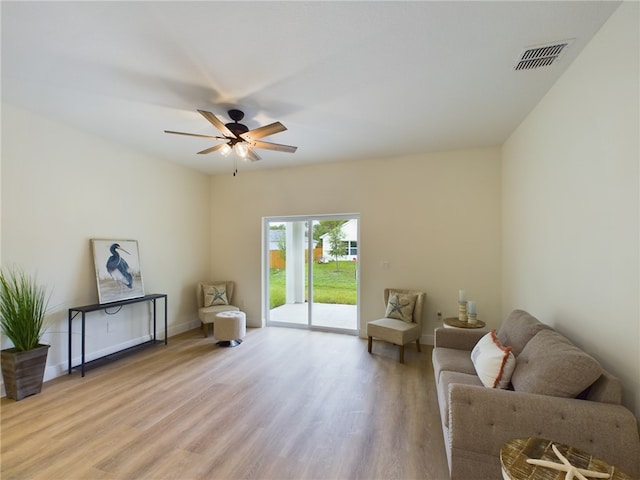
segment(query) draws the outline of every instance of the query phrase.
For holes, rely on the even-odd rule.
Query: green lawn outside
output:
[[[326,264],[315,263],[313,267],[314,303],[326,303],[355,305],[357,302],[356,261],[338,261],[338,270],[336,270],[336,262],[332,261]],[[270,269],[270,309],[284,304],[286,299],[286,273],[284,269]],[[305,293],[307,286],[307,267],[305,267]]]

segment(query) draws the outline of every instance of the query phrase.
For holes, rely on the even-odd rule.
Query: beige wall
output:
[[[621,378],[625,387],[625,403],[640,419],[640,371],[639,176],[639,39],[638,34],[639,4],[628,2],[619,8],[551,90],[505,144],[503,150],[503,315],[515,307],[523,308],[554,326],[592,354],[610,371]]]
[[[121,238],[138,240],[146,293],[168,293],[170,335],[195,326],[195,283],[208,274],[210,249],[209,214],[209,177],[108,143],[97,137],[43,118],[26,111],[2,104],[2,265],[18,265],[33,274],[52,291],[48,331],[42,340],[51,345],[45,379],[57,375],[67,367],[67,309],[98,302],[90,238]],[[88,323],[87,352],[89,357],[115,350],[149,333],[149,328],[139,317],[147,317],[148,305],[140,304],[124,308],[118,315],[90,314]],[[80,321],[74,323],[74,352],[79,355]],[[8,346],[8,339],[2,338],[2,348]]]
[[[249,323],[257,327],[262,323],[261,300],[261,236],[262,218],[268,216],[360,213],[360,325],[383,314],[383,288],[390,287],[422,289],[428,293],[423,340],[428,343],[436,326],[436,313],[439,309],[446,315],[457,315],[457,295],[460,288],[466,289],[469,298],[477,301],[479,317],[497,327],[500,322],[500,152],[498,147],[394,158],[255,172],[239,172],[239,176],[219,175],[211,178],[212,210],[211,234],[213,247],[211,269],[215,278],[233,278],[238,284],[234,297],[247,313]],[[388,271],[381,267],[384,261],[390,262]]]
[[[0,239],[2,265],[19,264],[53,289],[49,331],[43,340],[51,344],[47,379],[61,372],[66,365],[66,315],[69,307],[98,301],[88,239],[98,237],[125,237],[139,240],[146,291],[169,293],[170,335],[197,325],[193,289],[200,278],[229,278],[238,282],[235,298],[248,315],[250,325],[261,326],[261,229],[263,216],[347,213],[360,213],[361,324],[382,314],[382,289],[387,286],[424,289],[428,295],[423,341],[430,342],[438,311],[455,316],[458,289],[463,288],[478,304],[479,316],[495,329],[512,308],[524,308],[557,328],[594,355],[625,384],[625,402],[640,417],[639,237],[638,174],[638,3],[623,4],[556,85],[501,148],[476,149],[317,166],[223,175],[209,177],[148,157],[9,105],[2,105],[2,229]],[[95,315],[88,344],[89,354],[109,351],[146,332],[134,319],[145,310],[132,306],[117,316]],[[113,185],[108,179],[115,173],[120,181]]]

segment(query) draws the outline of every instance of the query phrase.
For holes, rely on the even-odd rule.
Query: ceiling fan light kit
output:
[[[220,152],[223,157],[227,157],[232,151],[231,146],[230,148],[229,144],[224,144],[220,150]]]
[[[246,157],[248,153],[248,147],[246,143],[242,142],[237,142],[239,143],[236,143],[234,148],[237,154],[240,158],[246,158]]]
[[[201,110],[197,111],[220,132],[223,136],[213,136],[165,130],[165,133],[199,137],[225,141],[225,142],[198,152],[198,154],[206,154],[218,151],[226,158],[233,150],[239,158],[257,161],[262,158],[253,150],[257,148],[292,153],[296,151],[298,147],[262,141],[259,139],[287,130],[281,122],[276,122],[251,130],[245,125],[240,123],[244,116],[244,112],[232,108],[228,113],[233,122],[223,123],[211,112]],[[234,159],[234,177],[237,173],[237,163]]]

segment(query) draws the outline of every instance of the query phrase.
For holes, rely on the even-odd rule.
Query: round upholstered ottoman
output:
[[[216,314],[214,321],[214,336],[218,341],[218,345],[225,346],[236,346],[240,344],[246,333],[246,316],[244,312],[240,311],[224,311]]]
[[[199,317],[201,321],[201,329],[203,333],[204,337],[208,337],[209,326],[214,324],[216,315],[224,311],[238,311],[240,308],[230,305],[213,305],[215,306],[204,307],[199,309]]]

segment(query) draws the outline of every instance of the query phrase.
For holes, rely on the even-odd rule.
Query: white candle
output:
[[[476,302],[474,301],[469,301],[467,304],[467,308],[468,314],[476,314]]]
[[[459,302],[465,302],[466,300],[466,292],[463,290],[459,290]]]

